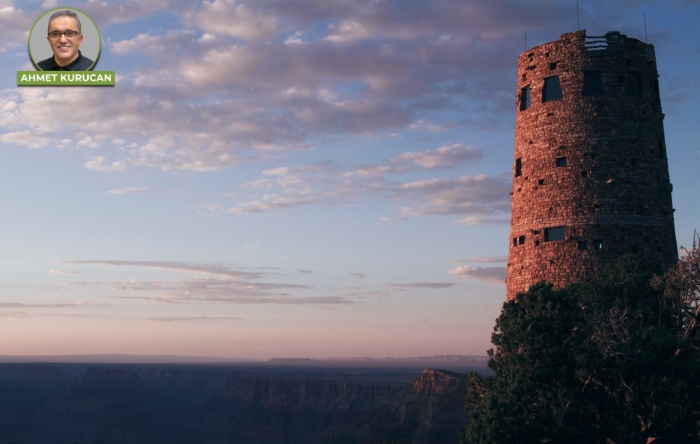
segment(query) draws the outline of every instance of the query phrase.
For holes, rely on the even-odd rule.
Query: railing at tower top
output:
[[[603,50],[607,49],[608,43],[606,36],[586,36],[582,48],[586,50],[595,51]]]

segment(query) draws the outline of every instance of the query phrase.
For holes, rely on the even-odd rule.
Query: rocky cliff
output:
[[[440,370],[426,369],[413,382],[409,391],[405,393],[396,414],[396,421],[389,428],[386,436],[407,444],[458,442],[460,432],[466,425],[466,416],[465,408],[467,392],[466,375]]]
[[[464,425],[465,376],[447,371],[425,370],[411,382],[402,377],[354,370],[346,372],[308,369],[300,374],[284,369],[273,369],[261,374],[201,367],[143,366],[119,367],[85,367],[79,380],[74,378],[75,366],[66,372],[58,365],[53,367],[15,366],[9,371],[0,369],[0,388],[4,389],[0,402],[0,442],[51,443],[228,443],[341,444],[397,442],[408,444],[458,442],[459,431]]]

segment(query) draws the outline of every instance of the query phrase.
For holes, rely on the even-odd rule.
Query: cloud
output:
[[[503,214],[499,211],[500,215],[481,215],[469,216],[457,221],[458,224],[467,226],[478,225],[493,225],[508,224],[510,221],[510,217]]]
[[[8,38],[3,38],[0,44],[0,53],[5,52],[12,48],[18,46],[22,41],[25,45],[28,37],[28,31],[31,27],[34,20],[30,15],[23,13],[21,9],[17,9],[11,4],[7,4],[7,2],[0,3],[0,26],[3,30],[4,35]]]
[[[120,172],[126,170],[127,164],[125,161],[117,161],[109,163],[103,156],[96,156],[82,164],[86,169],[91,170],[102,172]]]
[[[508,258],[505,256],[485,256],[481,257],[477,257],[464,260],[457,262],[485,263],[506,263]]]
[[[295,166],[281,166],[263,171],[261,177],[247,183],[245,187],[252,191],[265,191],[251,200],[239,203],[229,209],[228,214],[251,214],[272,212],[293,207],[316,204],[338,205],[354,203],[363,198],[380,196],[394,202],[404,202],[403,215],[416,216],[439,215],[469,215],[458,223],[471,225],[480,224],[500,224],[509,222],[511,184],[509,175],[490,176],[486,175],[464,176],[455,179],[445,178],[433,178],[401,183],[384,176],[392,174],[418,173],[429,174],[436,170],[448,170],[462,163],[478,159],[482,155],[476,148],[457,144],[453,144],[419,152],[404,152],[394,158],[371,165],[346,165],[333,162],[320,162],[315,164]],[[392,219],[384,215],[381,220],[387,222]]]
[[[81,272],[74,270],[61,270],[53,269],[48,272],[52,274],[65,275],[69,275],[78,274]]]
[[[56,313],[48,313],[50,314],[45,314],[45,316],[57,317],[66,318],[83,318],[96,317],[99,315],[89,314],[78,314]]]
[[[275,277],[283,280],[284,276],[277,268],[271,267],[258,271],[238,270],[221,264],[196,264],[181,262],[153,261],[89,260],[73,260],[65,263],[143,268],[154,268],[176,272],[193,273],[205,276],[200,278],[186,279],[140,281],[136,280],[100,282],[112,291],[129,294],[109,296],[116,299],[125,299],[140,300],[163,303],[215,303],[248,304],[350,304],[355,301],[339,296],[322,296],[310,295],[316,291],[311,285],[281,282],[265,282],[260,279]],[[295,274],[309,275],[313,271],[302,269],[294,269]]]
[[[473,147],[466,147],[461,144],[454,144],[452,145],[439,147],[436,151],[428,150],[419,153],[407,152],[397,157],[398,161],[417,165],[427,170],[444,169],[451,169],[468,160],[473,160],[481,157],[481,153]]]
[[[73,307],[96,306],[100,306],[107,307],[112,305],[104,304],[91,304],[84,301],[68,303],[40,304],[30,304],[15,302],[0,302],[0,308],[31,308],[29,309],[38,308],[69,308]]]
[[[402,209],[404,214],[413,215],[453,215],[468,214],[492,220],[494,216],[510,213],[510,201],[509,192],[511,188],[510,179],[503,176],[496,176],[478,175],[476,176],[463,176],[457,179],[433,179],[421,180],[402,184],[394,192],[396,198],[403,197],[416,203],[412,206],[408,206]]]
[[[307,149],[320,137],[388,131],[393,135],[412,124],[416,131],[440,131],[454,126],[478,128],[511,125],[503,110],[512,111],[511,60],[521,51],[522,29],[526,28],[533,45],[552,39],[564,30],[551,24],[566,23],[576,13],[573,5],[506,2],[470,2],[447,0],[403,4],[365,0],[356,2],[311,0],[250,2],[215,0],[195,4],[178,0],[158,0],[130,3],[89,0],[83,5],[106,35],[105,51],[112,61],[126,62],[118,74],[118,87],[86,91],[74,88],[7,90],[0,117],[4,142],[29,147],[46,147],[59,140],[73,146],[86,135],[94,135],[99,152],[90,154],[85,166],[100,171],[121,171],[127,166],[203,171],[236,166],[270,152]],[[32,5],[23,11],[8,3],[0,7],[0,23],[8,36],[0,46],[0,51],[26,46],[26,32],[41,11]],[[624,7],[595,2],[581,10],[583,19],[589,23],[608,23]],[[153,26],[144,31],[141,20],[156,16],[161,23],[182,23],[178,30]],[[475,117],[436,122],[436,116],[454,112],[463,117],[476,110]],[[129,27],[117,28],[110,24],[134,22],[140,33],[128,36]],[[54,115],[73,115],[70,122],[53,119]],[[120,149],[108,141],[122,139]]]
[[[0,135],[0,142],[7,144],[11,144],[22,145],[27,147],[36,149],[39,148],[43,148],[47,146],[51,143],[51,137],[40,133],[33,133],[30,131],[25,130],[21,131],[8,132],[4,134]]]
[[[450,288],[458,284],[453,283],[427,282],[414,282],[410,283],[392,283],[387,285],[395,287],[406,289],[419,289],[423,288],[436,289],[441,289]]]
[[[278,303],[293,303],[300,300],[312,300],[308,298],[291,297],[283,291],[294,290],[310,290],[309,285],[265,282],[253,282],[249,280],[206,278],[181,281],[177,286],[170,287],[166,290],[169,298],[186,301],[248,303],[265,303],[271,299]]]
[[[239,280],[206,278],[187,280],[177,283],[162,283],[158,285],[134,283],[127,285],[112,284],[112,288],[131,292],[136,290],[156,291],[164,296],[152,297],[115,296],[115,298],[140,299],[154,302],[177,303],[215,303],[238,304],[269,304],[286,305],[319,304],[323,305],[348,304],[354,303],[349,299],[337,296],[301,296],[288,293],[289,290],[300,290],[311,291],[312,287],[306,285],[281,283],[243,281]]]
[[[150,0],[146,2],[128,2],[128,3],[117,1],[112,2],[108,1],[88,0],[84,5],[80,7],[90,14],[91,18],[102,27],[115,23],[121,23],[136,20],[156,14],[169,9],[176,10],[177,1],[173,0]]]
[[[481,152],[475,148],[462,145],[463,144],[452,144],[454,145],[442,146],[434,150],[427,150],[420,152],[405,152],[394,158],[380,164],[372,165],[362,165],[355,169],[344,173],[345,176],[375,176],[393,173],[402,173],[421,169],[425,170],[450,169],[454,168],[470,160],[477,160],[482,157]]]
[[[166,316],[162,317],[149,317],[145,319],[152,321],[169,322],[181,322],[204,321],[209,321],[232,320],[239,320],[243,318],[231,317],[220,317],[198,316]]]
[[[457,111],[463,115],[465,105],[484,107],[477,122],[446,122],[442,126],[506,122],[499,108],[512,109],[509,61],[504,61],[503,51],[513,52],[515,28],[522,29],[522,17],[537,18],[524,7],[509,5],[525,15],[512,15],[496,6],[443,0],[420,5],[403,5],[400,12],[392,2],[324,2],[309,0],[293,5],[280,1],[243,3],[231,0],[217,0],[195,5],[186,2],[163,0],[130,4],[90,1],[85,6],[107,35],[106,48],[113,60],[126,62],[117,79],[118,87],[86,91],[80,88],[7,90],[3,94],[0,118],[4,142],[32,148],[54,146],[76,147],[87,136],[94,137],[86,149],[85,167],[100,172],[123,171],[131,166],[202,171],[232,167],[283,151],[311,149],[319,137],[398,130],[416,122],[430,122],[434,111]],[[116,38],[110,35],[110,25],[157,15],[186,24],[181,29],[153,28],[139,34]],[[10,31],[26,30],[38,11],[26,13],[10,8],[0,9],[0,16],[14,46],[26,43],[26,38]],[[443,168],[436,154],[414,153],[415,157],[397,158],[398,165],[420,165],[424,168]],[[569,9],[549,7],[545,16],[552,17]],[[71,121],[56,121],[55,115],[72,115]],[[416,130],[434,131],[428,124],[419,124]],[[261,209],[277,208],[281,201]]]
[[[318,203],[322,198],[311,190],[307,189],[299,191],[293,190],[288,190],[285,195],[273,193],[263,195],[260,200],[255,200],[239,204],[238,206],[227,210],[231,214],[247,214],[264,213],[287,208]]]
[[[193,22],[209,32],[226,35],[244,40],[267,40],[275,36],[278,29],[278,20],[272,15],[263,10],[256,9],[255,5],[241,3],[234,0],[214,0],[210,2],[205,2],[202,8],[196,12],[192,11],[186,13],[184,18],[186,22]]]
[[[513,105],[512,61],[521,50],[521,31],[525,25],[533,44],[556,38],[560,30],[551,27],[574,13],[572,5],[441,0],[400,4],[393,2],[329,2],[317,0],[248,2],[217,0],[194,4],[177,0],[160,0],[130,4],[89,0],[84,5],[106,34],[105,55],[125,67],[118,72],[118,88],[14,88],[0,91],[0,143],[31,148],[73,149],[80,153],[83,166],[92,171],[115,174],[135,167],[204,172],[285,158],[295,151],[326,150],[324,142],[348,135],[387,134],[389,138],[428,135],[454,128],[461,129],[510,128]],[[202,206],[208,214],[225,211],[235,215],[267,213],[305,205],[355,203],[364,196],[383,196],[403,206],[403,216],[462,215],[461,225],[507,223],[509,180],[504,177],[467,176],[457,179],[430,177],[400,181],[393,175],[445,171],[480,160],[481,150],[456,140],[433,149],[407,151],[375,164],[340,165],[319,161],[317,172],[284,165],[266,170],[260,180],[249,183],[240,202]],[[0,21],[9,32],[4,44],[18,46],[27,44],[23,33],[39,11],[22,11],[8,5],[0,9]],[[161,23],[183,23],[178,29],[152,27],[128,34],[128,26],[117,34],[110,25],[156,16]],[[623,7],[597,4],[582,9],[583,18],[594,24],[614,15]],[[72,119],[55,119],[57,115],[70,115]]]
[[[0,317],[17,318],[24,318],[28,317],[28,314],[23,312],[0,312]]]
[[[110,194],[118,195],[137,194],[141,194],[148,193],[154,191],[154,190],[150,188],[130,187],[129,188],[117,189],[106,191]]]
[[[504,285],[506,276],[506,267],[474,267],[465,265],[457,267],[449,272],[449,274],[466,278],[481,280],[500,284]]]
[[[181,262],[155,261],[139,261],[117,260],[73,260],[71,261],[64,261],[64,263],[77,264],[102,265],[124,267],[134,267],[155,268],[172,271],[183,272],[187,272],[243,279],[256,279],[262,277],[262,273],[238,270],[223,265],[213,264],[196,264]]]
[[[144,33],[140,34],[133,38],[110,43],[110,48],[113,53],[120,55],[127,55],[137,52],[156,57],[160,56],[167,49],[185,44],[189,41],[192,46],[197,44],[191,40],[194,36],[194,30],[182,29],[180,30],[169,30],[163,35],[152,35]]]

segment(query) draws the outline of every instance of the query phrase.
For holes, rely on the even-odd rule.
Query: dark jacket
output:
[[[68,65],[64,67],[59,66],[56,62],[53,56],[47,59],[42,61],[37,64],[38,68],[43,71],[87,71],[95,63],[87,57],[84,57],[80,51],[78,51],[78,57],[72,62]]]

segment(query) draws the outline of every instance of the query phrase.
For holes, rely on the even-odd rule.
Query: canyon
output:
[[[361,362],[343,361],[327,363],[310,360],[274,360],[266,363],[204,365],[174,364],[2,363],[0,369],[0,443],[194,443],[284,443],[385,444],[457,443],[466,422],[466,373],[473,370],[484,372],[484,360],[475,360],[471,364],[442,362],[447,369],[421,369],[404,362]]]

